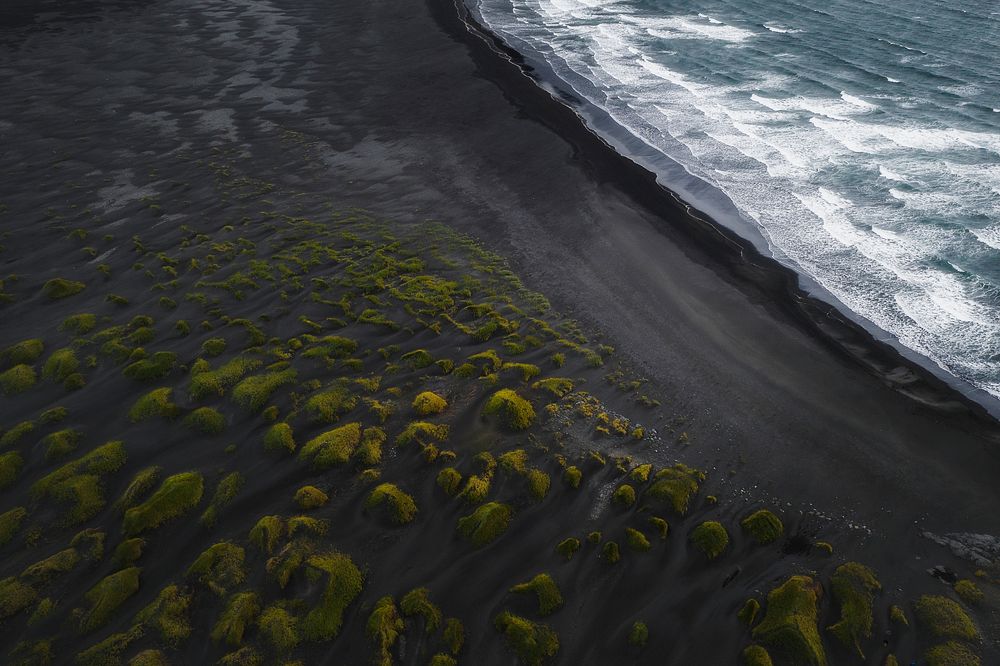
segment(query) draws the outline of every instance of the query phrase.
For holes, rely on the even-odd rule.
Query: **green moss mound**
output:
[[[59,382],[63,382],[79,370],[80,364],[75,351],[69,348],[63,348],[55,351],[51,354],[44,364],[42,374],[45,379]]]
[[[392,666],[393,662],[392,648],[405,628],[403,620],[391,596],[383,596],[375,604],[366,624],[366,634],[375,646],[375,665]]]
[[[0,581],[0,621],[13,616],[27,608],[37,599],[38,595],[35,589],[14,577],[10,577]]]
[[[365,502],[365,508],[370,509],[382,507],[391,521],[395,524],[400,525],[407,524],[413,520],[417,512],[417,507],[412,497],[391,483],[382,483],[372,490]]]
[[[555,656],[559,649],[559,642],[557,634],[547,625],[536,623],[508,612],[502,612],[495,618],[494,625],[504,636],[508,645],[523,663],[529,666],[541,666],[546,660]]]
[[[164,387],[153,390],[138,399],[129,411],[129,419],[134,422],[140,421],[156,417],[173,418],[179,414],[179,408],[171,401],[172,389]]]
[[[424,391],[415,397],[412,404],[412,408],[418,416],[427,416],[439,414],[447,408],[448,404],[444,398],[437,394],[431,391]]]
[[[5,371],[0,374],[0,389],[6,395],[16,395],[24,392],[32,388],[37,383],[37,374],[32,366],[25,364],[18,364]]]
[[[865,658],[861,645],[863,640],[871,637],[873,620],[873,608],[874,594],[882,588],[872,570],[856,562],[849,562],[837,568],[831,580],[831,587],[834,598],[840,607],[840,620],[826,629],[849,647],[853,647],[861,658]]]
[[[82,282],[69,280],[62,278],[53,278],[44,283],[42,290],[43,295],[50,300],[57,300],[69,297],[79,293],[85,289],[86,285]]]
[[[321,434],[307,442],[301,449],[299,453],[299,459],[311,462],[312,466],[317,469],[323,469],[348,462],[361,440],[361,425],[355,421]]]
[[[4,349],[0,356],[0,362],[8,363],[12,365],[27,364],[33,364],[44,352],[44,342],[40,339],[35,338],[24,340]]]
[[[749,598],[744,604],[737,616],[739,620],[748,626],[753,626],[761,607],[759,601],[755,598]]]
[[[458,531],[477,547],[482,547],[495,540],[505,532],[509,525],[513,512],[512,508],[506,504],[495,502],[489,502],[479,507],[470,515],[460,518],[458,522]]]
[[[818,610],[817,606],[821,588],[810,576],[792,576],[768,594],[765,618],[752,631],[753,638],[764,645],[782,653],[793,663],[814,666],[825,666],[827,661],[817,626]]]
[[[425,633],[430,634],[434,633],[441,624],[442,620],[442,614],[439,608],[430,601],[428,588],[415,588],[402,597],[399,608],[406,617],[417,616],[424,618]]]
[[[149,466],[137,472],[116,503],[116,508],[122,513],[136,505],[145,494],[150,491],[158,480],[162,470],[159,466]]]
[[[222,397],[227,389],[235,384],[248,373],[260,367],[263,363],[257,359],[241,356],[230,360],[215,370],[197,368],[192,366],[192,377],[188,391],[192,399],[197,401],[210,397]]]
[[[162,589],[155,600],[136,615],[135,621],[148,627],[166,643],[171,646],[177,646],[191,635],[192,629],[189,616],[189,612],[192,601],[192,594],[177,585],[171,584]]]
[[[535,595],[538,602],[540,616],[548,616],[563,606],[563,598],[557,584],[548,573],[540,573],[527,582],[512,586],[509,591],[513,593],[531,593]]]
[[[573,489],[578,489],[582,480],[582,472],[577,466],[568,466],[563,473],[563,480],[566,485]]]
[[[557,377],[550,377],[535,382],[531,385],[534,390],[542,390],[548,392],[557,398],[561,398],[573,391],[574,385],[573,380]]]
[[[258,618],[257,623],[260,633],[268,645],[279,654],[284,654],[294,649],[300,641],[298,630],[298,618],[293,615],[283,606],[279,603],[270,606],[263,611]]]
[[[457,493],[463,477],[459,471],[452,467],[445,467],[439,472],[436,478],[437,485],[447,494],[452,496]]]
[[[203,342],[201,349],[202,352],[205,356],[214,357],[218,356],[224,352],[227,346],[226,339],[217,337],[215,338],[211,338]]]
[[[406,445],[415,442],[422,445],[426,445],[432,442],[442,442],[446,441],[449,435],[449,427],[445,424],[437,424],[421,421],[410,422],[396,438],[396,444],[400,446]]]
[[[216,523],[219,512],[235,498],[245,483],[245,479],[240,472],[231,472],[222,478],[218,483],[208,507],[198,520],[205,526],[210,528]]]
[[[103,626],[123,603],[138,591],[140,583],[139,576],[141,570],[137,567],[131,567],[108,575],[86,593],[83,597],[92,605],[81,618],[80,625],[82,631],[88,632]]]
[[[124,445],[119,441],[112,441],[96,448],[76,460],[66,464],[35,482],[31,488],[31,495],[36,498],[51,497],[61,502],[70,503],[71,507],[64,520],[70,524],[80,523],[96,515],[105,505],[102,477],[117,471],[125,464],[126,456]]]
[[[23,507],[16,507],[0,514],[0,547],[10,542],[19,530],[28,514],[27,510]]]
[[[923,654],[927,666],[981,666],[981,661],[978,655],[968,646],[957,641],[949,641],[932,647]]]
[[[774,666],[769,654],[766,649],[759,645],[750,645],[745,648],[742,654],[742,661],[745,666]]]
[[[757,543],[762,545],[772,543],[781,537],[784,532],[784,526],[780,519],[773,513],[765,509],[761,509],[752,513],[741,521],[740,525]]]
[[[648,498],[665,502],[677,513],[682,515],[687,512],[691,498],[698,492],[700,485],[705,479],[704,473],[680,463],[672,467],[661,470],[655,474],[653,482],[644,495]]]
[[[358,398],[345,387],[338,386],[316,394],[310,397],[305,403],[304,410],[311,420],[323,423],[334,423],[343,415],[354,409],[358,402]]]
[[[166,478],[156,492],[147,500],[141,504],[127,510],[124,517],[123,529],[128,536],[135,536],[147,530],[155,528],[170,520],[178,517],[195,508],[201,500],[204,489],[204,481],[202,475],[196,472],[184,472]]]
[[[634,622],[629,631],[627,639],[628,644],[632,646],[640,649],[645,647],[648,641],[649,635],[649,630],[646,624],[641,621]]]
[[[380,464],[382,457],[382,448],[387,438],[385,433],[380,427],[369,427],[364,430],[362,434],[361,440],[353,456],[359,464],[370,467]]]
[[[580,540],[574,537],[570,537],[560,542],[556,547],[556,551],[567,561],[571,559],[576,552],[580,549],[581,545]]]
[[[343,621],[343,613],[360,593],[363,586],[363,576],[348,556],[340,553],[328,553],[310,556],[307,560],[308,566],[317,573],[327,575],[327,582],[319,604],[306,615],[301,625],[304,640],[319,641],[331,640],[337,636]]]
[[[281,387],[295,382],[297,378],[297,372],[291,369],[267,373],[244,378],[234,387],[232,397],[237,404],[249,410],[257,412],[263,409],[274,392]]]
[[[329,498],[327,494],[314,486],[309,485],[301,487],[297,490],[294,496],[295,503],[302,509],[307,510],[318,508],[324,505],[328,502]]]
[[[11,451],[0,455],[0,489],[4,489],[12,485],[16,480],[20,472],[24,465],[24,459],[18,451]]]
[[[60,551],[27,567],[21,574],[21,578],[34,582],[47,582],[54,576],[65,573],[73,569],[80,560],[80,556],[77,550],[71,547]]]
[[[946,597],[934,595],[924,595],[919,598],[914,607],[916,617],[921,628],[934,638],[975,640],[979,638],[979,633],[969,615],[954,601]]]
[[[208,435],[216,435],[220,434],[225,430],[226,424],[226,418],[222,413],[215,409],[208,407],[199,407],[190,413],[184,420],[184,425],[189,428],[198,432]]]
[[[491,396],[484,407],[483,413],[488,416],[497,417],[505,428],[514,431],[525,430],[531,426],[535,418],[535,412],[531,403],[510,389],[501,389]]]
[[[973,581],[968,579],[964,579],[957,581],[954,585],[955,591],[964,602],[970,605],[979,605],[983,600],[985,595]]]
[[[293,430],[290,424],[283,422],[276,423],[269,427],[264,437],[264,448],[269,451],[294,453],[296,446],[293,434]]]
[[[126,377],[138,381],[151,381],[163,378],[171,372],[176,364],[177,355],[172,352],[155,352],[151,357],[137,361],[125,367],[123,373]]]
[[[723,525],[716,521],[706,521],[697,526],[692,532],[691,537],[692,543],[711,560],[716,558],[724,552],[729,543],[729,536],[727,531]]]
[[[636,493],[634,488],[628,484],[621,484],[612,495],[612,500],[614,503],[627,508],[632,506],[636,500]]]
[[[37,428],[33,421],[22,421],[11,428],[0,437],[0,448],[4,448],[12,446],[17,443],[30,434]]]
[[[225,608],[211,632],[212,639],[217,642],[222,642],[235,647],[241,645],[246,629],[253,625],[260,610],[259,596],[254,592],[242,592],[232,595],[228,600]]]
[[[201,553],[186,571],[185,576],[207,587],[217,595],[222,596],[239,585],[246,579],[245,560],[245,551],[243,547],[227,541],[222,541],[211,546]]]
[[[640,531],[630,527],[625,527],[625,536],[626,544],[633,550],[639,552],[644,552],[651,549],[651,544],[647,537]]]

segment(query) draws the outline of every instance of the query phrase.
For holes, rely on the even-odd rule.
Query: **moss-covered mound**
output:
[[[508,645],[523,663],[529,666],[541,666],[548,659],[555,656],[559,649],[559,642],[557,634],[547,625],[536,623],[508,612],[503,612],[495,618],[494,625],[505,637]]]
[[[328,495],[320,489],[310,485],[306,485],[298,489],[295,494],[294,499],[295,502],[301,509],[308,510],[321,507],[327,503],[329,499]]]
[[[396,524],[401,525],[411,522],[417,514],[417,507],[412,497],[391,483],[384,483],[375,487],[371,492],[365,502],[365,507],[369,509],[382,508],[390,521]]]
[[[86,286],[83,282],[69,280],[62,278],[53,278],[44,283],[42,290],[43,295],[50,300],[57,300],[69,297],[77,294],[84,290]]]
[[[532,593],[536,596],[538,603],[540,616],[548,616],[563,606],[563,598],[558,586],[548,573],[540,573],[529,581],[512,586],[509,591],[513,593]]]
[[[310,461],[314,468],[322,469],[346,463],[350,459],[361,440],[361,423],[353,422],[339,427],[321,434],[308,441],[301,449],[299,453],[300,459]]]
[[[448,404],[444,398],[434,392],[428,391],[424,391],[417,395],[412,402],[412,408],[418,416],[427,416],[439,414],[447,408]]]
[[[946,597],[935,595],[924,595],[919,598],[914,607],[919,626],[930,635],[937,638],[974,640],[979,638],[979,633],[970,616],[954,601]]]
[[[817,626],[818,604],[821,588],[811,577],[798,575],[791,577],[768,594],[765,618],[751,631],[754,639],[780,653],[793,663],[811,666],[825,666],[827,661]]]
[[[729,536],[727,531],[723,525],[716,521],[706,521],[697,526],[691,533],[691,541],[697,549],[704,553],[707,558],[711,560],[716,558],[724,552],[729,543]]]
[[[226,417],[216,409],[208,407],[199,407],[190,413],[184,420],[184,424],[191,429],[207,435],[216,435],[220,434],[225,430],[226,424]]]
[[[135,536],[147,530],[155,528],[170,520],[180,516],[196,507],[201,500],[204,489],[204,481],[202,475],[196,472],[186,472],[171,476],[165,479],[160,487],[147,501],[125,511],[123,529],[128,536]]]
[[[784,532],[784,527],[782,521],[773,513],[765,509],[761,509],[754,512],[743,519],[740,524],[743,529],[759,544],[763,545],[774,542],[782,536]]]
[[[430,601],[428,588],[415,588],[402,597],[400,601],[400,608],[403,614],[408,617],[417,616],[423,618],[424,622],[425,633],[430,634],[434,633],[441,624],[442,620],[442,614],[440,608]]]
[[[840,607],[840,620],[827,629],[847,646],[853,647],[861,658],[865,656],[861,646],[863,640],[871,637],[872,630],[874,594],[882,588],[872,570],[856,562],[850,562],[838,567],[831,579],[831,587],[834,598]]]
[[[131,567],[109,575],[88,591],[84,596],[91,606],[81,618],[80,627],[82,631],[89,632],[105,624],[116,610],[130,597],[138,591],[140,569],[136,567]]]
[[[489,502],[479,507],[470,515],[460,518],[458,522],[458,531],[477,547],[481,547],[495,540],[505,532],[513,514],[512,508],[505,504],[497,502]]]
[[[18,364],[0,374],[0,389],[6,395],[16,395],[25,392],[34,386],[37,381],[37,375],[33,366],[25,364]]]
[[[327,553],[310,556],[306,561],[311,570],[328,578],[319,603],[306,614],[301,623],[302,636],[306,640],[320,641],[332,639],[336,637],[343,622],[343,613],[360,593],[363,586],[363,577],[361,572],[348,556],[340,553]]]
[[[687,512],[691,498],[698,492],[700,485],[705,479],[704,473],[680,463],[672,467],[661,470],[654,475],[654,480],[646,492],[645,497],[655,500],[663,501],[677,513],[682,515]]]
[[[535,420],[535,412],[531,403],[510,389],[501,389],[493,394],[489,399],[483,409],[484,415],[497,417],[503,426],[510,430],[517,431],[529,428]]]

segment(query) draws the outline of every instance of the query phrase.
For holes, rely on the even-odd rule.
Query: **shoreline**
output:
[[[937,365],[932,359],[903,345],[894,335],[851,310],[808,275],[794,269],[760,247],[767,241],[745,221],[746,233],[720,221],[670,188],[639,156],[622,149],[588,123],[589,116],[578,107],[593,106],[550,83],[534,72],[548,64],[528,58],[486,27],[463,0],[453,0],[458,18],[471,35],[532,83],[540,95],[569,112],[591,140],[586,139],[553,110],[550,117],[552,130],[570,136],[579,148],[590,151],[590,160],[602,161],[597,152],[606,151],[607,169],[624,169],[635,181],[630,192],[637,200],[684,230],[688,237],[714,255],[728,269],[778,301],[780,306],[836,353],[853,360],[894,389],[926,407],[946,411],[965,410],[991,423],[1000,425],[1000,399]],[[524,95],[517,100],[540,118],[545,118],[544,101]],[[657,152],[655,157],[684,169],[667,155]],[[733,215],[740,215],[724,192],[717,193],[733,210]],[[621,128],[636,144],[642,141]],[[696,176],[687,176],[702,183]]]

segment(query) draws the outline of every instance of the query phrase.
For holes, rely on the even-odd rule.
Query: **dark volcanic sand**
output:
[[[170,173],[155,192],[136,188],[132,166],[216,143],[238,149],[295,188],[317,192],[343,209],[354,205],[401,223],[437,219],[473,235],[509,258],[526,281],[615,347],[653,381],[663,400],[663,430],[671,419],[685,418],[673,431],[689,435],[689,445],[666,444],[646,454],[660,464],[678,458],[714,470],[712,487],[722,497],[776,498],[791,511],[808,508],[867,527],[844,532],[875,568],[909,585],[929,564],[954,561],[919,537],[920,530],[999,533],[997,426],[934,387],[917,382],[923,403],[905,395],[817,331],[781,277],[757,260],[735,261],[690,224],[631,169],[582,130],[576,120],[464,28],[449,0],[404,4],[301,1],[86,4],[75,17],[52,16],[62,3],[30,3],[0,35],[0,133],[5,171],[0,200],[11,208],[2,225],[43,225],[46,207],[62,204],[65,177],[42,168],[66,158],[73,167],[99,168],[108,180],[102,203],[107,216],[147,194],[170,197]],[[316,157],[326,176],[305,180],[273,145],[277,126],[298,130],[326,144]],[[0,325],[0,347],[21,338],[34,322],[29,318]],[[66,273],[48,266],[42,230],[34,253],[39,278]],[[880,364],[878,353],[858,348],[866,359]],[[713,594],[714,586],[686,594]],[[915,560],[917,550],[934,559]]]

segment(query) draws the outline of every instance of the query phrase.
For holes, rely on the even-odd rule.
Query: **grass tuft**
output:
[[[505,504],[496,502],[490,502],[480,506],[469,515],[458,519],[458,531],[477,547],[483,547],[496,539],[504,533],[508,527],[513,511],[511,507]]]
[[[487,402],[483,410],[484,415],[498,417],[501,422],[507,429],[515,431],[524,430],[531,426],[535,418],[535,413],[532,404],[509,389],[501,389],[493,394]]]
[[[156,492],[143,503],[129,509],[125,512],[123,525],[124,531],[128,536],[135,536],[147,530],[152,529],[195,508],[201,500],[204,489],[204,483],[202,475],[196,472],[184,472],[166,478]]]

